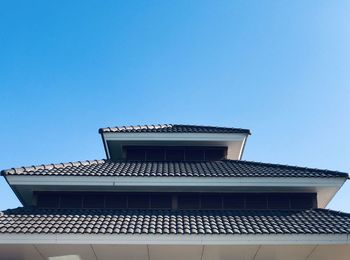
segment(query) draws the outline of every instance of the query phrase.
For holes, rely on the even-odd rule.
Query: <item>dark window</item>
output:
[[[194,149],[192,150],[186,150],[185,153],[185,160],[188,161],[197,161],[204,160],[204,150]]]
[[[201,198],[201,208],[204,209],[221,209],[222,207],[222,197],[219,195],[203,195]]]
[[[60,208],[81,208],[82,206],[82,196],[79,194],[63,194],[62,196],[61,194]]]
[[[59,195],[54,193],[39,193],[38,196],[37,203],[38,207],[47,208],[58,208],[59,204]]]
[[[297,195],[292,197],[291,198],[291,208],[296,209],[308,209],[313,208],[313,200],[312,196],[301,195]]]
[[[221,160],[225,159],[225,155],[226,153],[224,148],[222,149],[209,149],[205,151],[205,160],[212,161],[217,160]]]
[[[135,149],[129,148],[131,149],[127,149],[126,154],[126,158],[127,160],[144,161],[145,159],[145,151],[143,150]]]
[[[50,192],[36,192],[37,200],[37,206],[43,208],[108,208],[125,209],[129,208],[136,209],[144,209],[148,208],[161,209],[171,209],[173,206],[179,209],[266,209],[309,209],[317,206],[317,199],[316,194],[310,193],[215,193],[173,193],[161,192],[157,193],[117,192]],[[173,196],[174,198],[174,205],[173,204]]]
[[[247,195],[246,198],[246,206],[245,204],[246,209],[266,209],[267,207],[267,198],[265,195],[259,194],[253,194],[251,195]]]
[[[223,198],[223,203],[224,209],[244,209],[245,205],[245,200],[244,196],[243,196],[239,194],[235,195],[236,194],[232,195],[224,195]]]
[[[171,195],[156,194],[152,194],[154,195],[151,195],[151,208],[169,209],[171,209],[172,205],[172,199]]]
[[[150,149],[146,151],[146,160],[151,161],[164,161],[165,159],[165,155],[164,150],[160,149]]]
[[[206,160],[210,161],[217,160],[221,160],[226,158],[227,147],[219,147],[185,146],[125,146],[124,148],[126,155],[126,160],[143,161],[165,161],[163,160],[172,161],[199,161]]]
[[[184,150],[182,149],[170,149],[166,151],[166,160],[169,161],[184,161]]]
[[[111,195],[107,195],[105,199],[105,207],[108,208],[116,208],[120,209],[125,208],[123,209],[127,208],[127,197],[126,195],[118,194],[109,194]]]
[[[275,195],[269,195],[268,200],[268,208],[271,209],[286,209],[290,208],[289,197],[285,195],[273,194]]]
[[[195,194],[191,194],[193,195],[179,195],[178,198],[178,208],[181,209],[199,209],[200,205],[200,203],[199,196]]]
[[[91,194],[84,196],[84,203],[83,207],[86,208],[103,208],[105,207],[104,202],[104,196],[100,194]]]
[[[128,198],[128,208],[132,208],[141,209],[149,208],[149,196],[146,194],[136,194],[134,195],[129,195]]]

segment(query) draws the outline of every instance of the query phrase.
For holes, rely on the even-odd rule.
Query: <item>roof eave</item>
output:
[[[207,235],[193,234],[190,235],[184,234],[100,234],[12,234],[0,234],[0,244],[109,244],[114,245],[118,244],[145,245],[326,245],[349,244],[349,234],[288,234],[241,234],[237,235],[217,234],[205,234]]]

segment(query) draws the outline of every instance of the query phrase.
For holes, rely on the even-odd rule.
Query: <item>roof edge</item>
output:
[[[301,169],[313,171],[322,172],[326,172],[338,174],[342,174],[343,176],[341,177],[347,177],[345,178],[350,179],[350,174],[346,172],[339,171],[326,169],[315,168],[309,167],[297,166],[285,164],[273,163],[268,163],[252,161],[242,160],[226,160],[229,161],[236,161],[234,162],[245,164],[243,163],[259,165],[264,166],[268,166],[282,168],[287,168],[292,169],[290,168],[297,169]]]
[[[215,126],[202,125],[180,124],[150,124],[146,125],[135,125],[123,126],[107,127],[99,128],[98,133],[102,134],[105,133],[126,133],[124,132],[133,133],[139,133],[144,132],[146,134],[147,130],[151,131],[157,129],[169,128],[174,127],[184,127],[205,128],[216,129],[221,130],[236,131],[241,133],[245,133],[249,135],[251,135],[251,133],[250,129],[240,128],[231,127]],[[233,134],[234,132],[230,133],[226,133],[229,134]],[[176,131],[176,133],[182,133],[177,131]],[[194,133],[199,133],[196,131],[194,131]],[[183,132],[186,133],[190,133],[188,132]],[[170,133],[172,132],[167,132]]]
[[[91,165],[104,163],[109,160],[103,159],[99,159],[101,160],[95,159],[97,160],[86,160],[71,162],[62,163],[50,164],[43,164],[39,165],[25,166],[1,170],[0,175],[3,176],[14,173],[20,173],[33,171],[40,170],[50,170],[54,168],[59,169],[57,168],[62,168],[70,166],[74,167],[77,166]]]
[[[43,233],[35,234],[8,233],[4,234],[0,234],[0,244],[73,244],[97,244],[120,245],[208,245],[290,245],[334,245],[343,245],[349,243],[349,234],[345,233],[339,234],[277,234],[241,234],[237,235],[219,234],[133,234],[58,234],[54,233],[42,234]]]
[[[159,209],[111,209],[97,208],[99,209],[81,208],[75,208],[71,209],[65,208],[66,209],[52,208],[53,209],[47,208],[39,208],[32,206],[18,206],[20,207],[6,209],[4,210],[0,210],[0,217],[8,212],[14,211],[15,215],[17,210],[25,210],[50,211],[66,213],[62,215],[71,215],[71,211],[77,211],[81,212],[86,211],[86,212],[90,211],[97,212],[109,212],[113,211],[118,212],[124,212],[128,211],[135,212],[139,212],[137,211],[143,212],[147,211],[154,212],[166,212],[179,213],[184,214],[190,212],[195,212],[200,213],[205,215],[207,212],[214,213],[219,213],[226,212],[224,213],[235,212],[242,212],[240,213],[249,212],[262,212],[264,213],[269,212],[273,213],[274,212],[295,212],[316,211],[320,211],[336,215],[350,217],[350,213],[342,211],[330,209],[321,208],[303,209],[258,209],[260,210],[252,209],[227,209],[223,210],[215,209],[193,209],[181,210]]]
[[[39,170],[46,170],[57,169],[67,167],[75,167],[89,165],[101,164],[112,161],[106,159],[95,160],[87,160],[71,162],[51,164],[43,164],[39,165],[25,166],[14,168],[5,169],[0,172],[0,175],[5,176],[10,175],[14,175],[19,174],[25,172],[33,172]],[[339,171],[324,169],[311,168],[307,167],[295,166],[279,164],[267,163],[251,161],[239,160],[221,160],[215,162],[221,162],[230,161],[235,162],[239,164],[253,164],[257,165],[274,167],[288,169],[296,169],[313,171],[320,172],[326,172],[334,174],[338,175],[330,176],[332,178],[339,177],[350,179],[349,173]],[[190,161],[186,163],[203,163],[200,161]],[[114,162],[131,162],[129,161],[113,161]],[[158,162],[157,160],[152,163]],[[136,164],[139,161],[135,161]]]

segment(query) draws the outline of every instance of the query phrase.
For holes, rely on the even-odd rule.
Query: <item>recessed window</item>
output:
[[[164,161],[165,159],[165,155],[164,150],[160,149],[150,149],[146,151],[146,160],[149,161]]]
[[[271,209],[286,209],[290,208],[289,197],[284,195],[274,194],[276,195],[270,195],[268,198],[268,208]]]
[[[150,204],[149,201],[149,196],[146,194],[136,194],[134,195],[129,195],[128,198],[128,208],[140,209],[144,209],[149,208]]]
[[[313,208],[313,201],[311,196],[299,195],[295,196],[294,195],[291,199],[291,208],[296,209],[308,209]]]
[[[317,206],[317,199],[316,194],[310,193],[198,193],[194,192],[190,193],[183,193],[179,192],[175,193],[167,192],[150,193],[142,192],[60,192],[36,192],[37,200],[37,206],[41,208],[91,208],[96,209],[100,208],[119,209],[181,209],[185,210],[190,209],[198,209],[209,210],[214,209],[218,210],[223,209],[284,209],[309,209]]]
[[[169,161],[184,161],[184,150],[182,149],[170,149],[166,151],[166,160]]]
[[[86,208],[103,208],[105,207],[104,202],[104,196],[102,196],[98,194],[92,194],[84,196],[83,203],[84,204],[83,207]]]
[[[82,206],[82,197],[80,194],[76,194],[72,193],[74,194],[65,194],[61,195],[60,208],[81,208]]]
[[[144,150],[132,149],[127,149],[126,154],[127,152],[127,160],[142,161],[144,161],[146,157],[145,156],[145,152]]]
[[[199,161],[204,160],[204,150],[200,149],[200,150],[195,149],[191,150],[190,149],[185,151],[185,160],[188,161]]]
[[[59,204],[59,195],[54,193],[39,193],[38,196],[37,203],[38,207],[45,208],[58,208]]]
[[[158,194],[154,194],[152,195],[151,196],[151,206],[149,207],[153,208],[166,209],[171,209],[172,205],[172,199],[171,195]]]
[[[181,209],[199,209],[200,207],[200,200],[199,195],[193,194],[191,195],[182,195],[178,196],[178,208]]]
[[[213,161],[217,160],[221,160],[225,159],[225,149],[209,149],[205,150],[205,160]]]
[[[227,147],[213,147],[191,146],[129,146],[125,146],[124,148],[127,160],[138,161],[197,161],[201,161],[206,160],[210,161],[217,160],[222,160],[226,158],[226,153]]]
[[[222,196],[218,195],[203,195],[201,198],[201,208],[204,209],[221,209],[222,207]]]
[[[247,195],[246,198],[246,209],[266,209],[267,207],[267,197],[264,195],[253,194],[251,195]]]
[[[244,196],[243,196],[239,194],[233,194],[231,195],[224,195],[223,198],[223,205],[225,209],[244,209],[245,205],[245,200]]]
[[[127,197],[126,195],[122,195],[117,193],[118,194],[114,194],[106,195],[105,200],[105,207],[108,208],[123,209],[127,208]]]

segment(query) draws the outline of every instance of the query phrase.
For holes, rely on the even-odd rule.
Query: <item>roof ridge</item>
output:
[[[316,168],[308,167],[293,165],[284,164],[276,163],[269,163],[253,161],[243,160],[238,160],[224,159],[227,161],[233,161],[239,163],[245,164],[246,163],[260,165],[265,166],[269,166],[283,168],[292,168],[297,169],[310,170],[314,171],[323,172],[338,173],[347,174],[349,177],[350,179],[349,173],[341,171],[325,169]]]
[[[104,163],[109,160],[103,159],[99,159],[101,160],[95,159],[97,160],[82,160],[69,162],[61,163],[44,164],[28,166],[17,167],[1,170],[0,175],[5,175],[9,173],[11,174],[15,173],[19,173],[35,171],[40,170],[50,170],[56,168],[61,168],[69,166],[75,167],[79,166],[88,165],[99,164]]]

